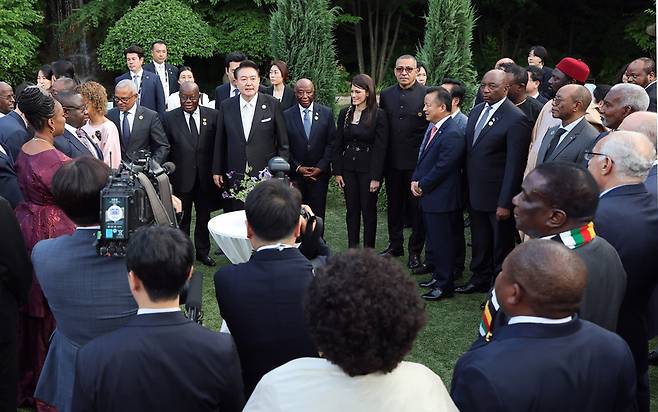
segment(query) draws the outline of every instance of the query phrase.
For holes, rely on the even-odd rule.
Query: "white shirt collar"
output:
[[[93,225],[91,226],[76,226],[76,230],[81,230],[79,229],[88,230],[100,230],[100,226],[98,225]]]
[[[457,115],[461,113],[461,110],[458,108],[455,112],[450,115],[451,118],[452,116],[453,120]]]
[[[234,95],[234,91],[236,90],[240,90],[231,83],[229,83],[230,87],[230,90],[229,97],[233,97]]]
[[[133,119],[136,112],[137,105],[136,101],[135,104],[128,110],[126,111],[129,113],[134,116],[133,117]],[[123,113],[125,112],[120,112]]]
[[[240,92],[239,98],[240,102],[240,106],[241,110],[245,105],[249,105],[251,107],[249,108],[255,107],[256,101],[257,103],[258,93],[248,102],[244,99],[241,93]]]
[[[630,184],[623,184],[615,186],[614,186],[605,190],[604,191],[600,193],[599,198],[601,198],[606,194],[611,191],[619,187],[625,186],[628,185],[632,185]]]
[[[526,323],[549,324],[562,324],[571,321],[573,317],[571,316],[559,319],[553,319],[541,317],[527,316],[516,316],[509,319],[508,323],[509,325],[521,323]]]
[[[540,94],[538,90],[534,95],[530,95],[528,96],[536,99],[538,98]]]
[[[451,116],[447,116],[445,117],[434,124],[434,128],[435,126],[437,130],[438,131],[442,125],[447,119],[451,118]]]
[[[263,250],[276,249],[280,251],[291,248],[296,248],[299,246],[297,245],[290,245],[282,243],[275,243],[277,244],[266,245],[259,247],[256,251],[258,252]]]
[[[491,112],[491,114],[495,113],[498,108],[504,103],[507,98],[508,97],[504,97],[504,98],[497,102],[491,105],[490,105],[492,109]],[[490,104],[486,103],[485,103],[485,109],[487,104],[488,105]]]
[[[139,308],[137,312],[137,315],[149,314],[164,313],[175,312],[179,312],[181,311],[180,307],[173,307],[169,308]]]
[[[143,70],[144,69],[140,68],[139,72],[130,72],[131,74],[131,79],[135,76],[139,76],[141,78],[143,74]]]
[[[65,123],[65,129],[71,133],[75,136],[77,137],[77,130],[76,128],[72,126],[67,123]]]
[[[298,104],[299,109],[302,117],[303,118],[305,109],[306,110],[309,110],[309,115],[312,117],[314,113],[313,110],[314,103],[312,102],[308,108],[304,108],[300,105]]]
[[[193,113],[189,113],[183,110],[183,112],[185,115],[185,117],[188,121],[189,123],[189,118],[190,114],[194,116],[196,118],[199,116],[200,112],[200,104]]]
[[[561,125],[563,124],[561,122],[560,128],[567,130],[565,131],[567,132],[562,135],[565,136],[573,130],[579,123],[581,121],[585,118],[584,114],[583,116],[565,126]]]

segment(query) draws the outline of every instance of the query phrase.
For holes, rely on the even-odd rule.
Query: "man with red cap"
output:
[[[564,57],[556,66],[552,73],[551,77],[548,81],[548,91],[554,97],[558,90],[563,86],[570,84],[575,84],[584,85],[589,75],[590,70],[586,63],[581,60],[570,57]],[[544,106],[538,117],[532,132],[531,139],[531,143],[525,173],[526,175],[535,168],[537,160],[537,154],[548,129],[561,125],[561,120],[553,117],[551,111],[554,99],[550,99]],[[585,118],[589,123],[600,131],[604,130],[599,114],[596,110],[596,104],[590,104],[586,113]]]

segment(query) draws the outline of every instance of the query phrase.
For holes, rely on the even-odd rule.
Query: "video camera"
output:
[[[166,225],[177,227],[177,221],[171,198],[171,187],[167,175],[175,170],[174,164],[169,162],[160,165],[151,157],[148,151],[143,150],[136,153],[135,159],[131,163],[123,162],[119,167],[109,178],[107,185],[101,190],[100,233],[97,245],[97,253],[102,256],[125,256],[128,242],[132,234],[140,227],[153,224]]]

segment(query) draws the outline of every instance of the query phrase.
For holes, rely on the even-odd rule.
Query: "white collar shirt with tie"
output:
[[[191,114],[194,119],[196,125],[197,131],[200,135],[200,110],[198,106],[197,109]],[[183,111],[188,128],[189,130],[190,117],[190,113]]]
[[[229,97],[233,97],[239,95],[239,89],[236,87],[231,83],[229,83],[230,87],[230,92]],[[237,95],[236,93],[237,90]]]
[[[298,105],[300,112],[303,127],[304,125],[305,112],[308,110],[308,116],[310,124],[309,128],[309,132],[307,138],[307,140],[310,136],[310,129],[312,126],[313,121],[314,117],[313,106],[313,102],[311,102],[310,106],[306,109],[304,108],[300,105]]]
[[[97,153],[93,143],[89,140],[85,138],[81,138],[78,134],[78,129],[77,129],[67,123],[65,125],[65,129],[74,135],[77,140],[90,151],[91,154],[96,158],[98,158],[98,153]],[[85,133],[86,134],[87,133],[83,131],[83,133]]]
[[[493,116],[496,111],[500,108],[507,98],[506,97],[491,105],[488,104],[490,103],[485,103],[483,109],[478,118],[478,120],[475,124],[477,125],[480,121],[482,116],[486,111],[487,106],[491,106],[491,111],[490,109],[484,124],[486,125]]]
[[[556,147],[560,145],[566,136],[583,120],[585,116],[581,116],[581,117],[565,126],[563,125],[558,128],[558,130],[560,129],[564,129],[565,131],[560,137],[560,138]]]
[[[251,128],[255,112],[255,108],[257,100],[258,94],[255,94],[252,99],[248,102],[240,95],[239,99],[241,116],[242,123],[245,140],[248,141]]]
[[[134,104],[127,112],[128,114],[129,112],[128,119],[130,130],[132,132],[134,122],[136,113],[137,104]],[[126,112],[119,112],[121,113],[121,122],[123,122],[123,118]]]
[[[134,82],[139,94],[140,94],[141,90],[141,83],[144,70],[140,68],[141,69],[137,72],[130,72],[130,76],[132,81]]]
[[[165,63],[161,63],[161,64],[154,61],[153,62],[154,66],[157,73],[161,81],[162,86],[165,98],[165,102],[169,96],[168,73],[167,75],[166,67]]]

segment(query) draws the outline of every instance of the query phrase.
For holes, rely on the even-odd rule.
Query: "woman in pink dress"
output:
[[[107,93],[105,88],[99,83],[93,81],[89,81],[80,85],[78,89],[84,100],[89,117],[88,121],[82,128],[99,146],[103,154],[103,159],[105,163],[113,169],[117,169],[121,162],[121,150],[119,133],[114,123],[105,117],[107,105]]]
[[[35,244],[41,240],[73,233],[75,226],[55,203],[50,189],[52,177],[62,164],[71,159],[55,149],[53,142],[55,136],[63,134],[65,121],[62,105],[36,86],[26,88],[19,98],[18,105],[35,132],[34,137],[23,145],[16,159],[15,166],[20,188],[24,196],[24,201],[17,206],[15,211],[25,242],[27,250],[30,255]],[[33,393],[48,350],[49,338],[55,327],[54,319],[36,278],[34,277],[27,303],[20,309],[18,330],[19,372],[18,405],[23,407],[35,405]],[[38,404],[38,410],[49,410],[44,404]]]

